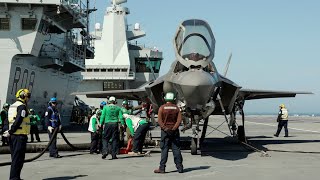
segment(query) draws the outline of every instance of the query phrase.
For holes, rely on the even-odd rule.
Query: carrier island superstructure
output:
[[[85,59],[89,59],[94,57],[94,50],[91,44],[91,40],[88,34],[88,26],[89,14],[92,10],[89,7],[89,0],[0,0],[0,102],[1,107],[5,102],[12,103],[15,101],[15,93],[21,88],[28,88],[31,92],[31,98],[27,106],[36,110],[36,112],[43,116],[50,98],[55,97],[57,98],[63,125],[69,125],[71,113],[75,97],[70,95],[72,92],[76,91],[82,78],[81,73],[85,68]]]
[[[128,8],[123,6],[126,0],[114,0],[110,7],[106,7],[103,24],[101,28],[99,23],[96,24],[95,30],[92,34],[95,38],[95,55],[94,59],[86,60],[86,68],[85,72],[82,72],[83,80],[78,90],[79,92],[96,91],[119,90],[137,88],[141,86],[150,80],[158,77],[161,63],[163,58],[162,56],[162,52],[155,47],[149,48],[139,44],[136,40],[146,35],[146,33],[140,29],[140,25],[138,23],[134,24],[131,28],[127,21],[126,17],[130,12]],[[87,98],[83,95],[79,96],[79,98],[87,104],[91,106],[99,107],[100,102],[107,99],[95,99]]]

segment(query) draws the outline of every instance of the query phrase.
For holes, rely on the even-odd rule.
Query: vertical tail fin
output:
[[[223,76],[224,74],[224,77],[226,77],[228,70],[231,60],[232,56],[232,51],[229,56],[228,61],[225,68],[224,72]]]

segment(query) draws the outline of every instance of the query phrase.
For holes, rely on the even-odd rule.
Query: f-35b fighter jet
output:
[[[152,103],[155,112],[164,102],[163,96],[167,92],[172,92],[176,93],[176,101],[182,112],[183,118],[189,120],[189,128],[193,128],[193,137],[191,140],[191,154],[197,154],[197,151],[206,136],[206,132],[210,115],[224,115],[228,124],[230,132],[234,137],[238,137],[240,140],[245,141],[244,120],[244,116],[243,107],[246,100],[269,98],[294,97],[298,94],[313,94],[308,92],[275,91],[244,89],[226,77],[226,70],[223,75],[219,73],[213,61],[215,50],[215,39],[212,31],[207,22],[197,19],[191,19],[185,21],[180,24],[174,38],[173,42],[176,59],[171,66],[168,73],[149,83],[143,87],[138,89],[115,90],[109,91],[83,92],[78,92],[73,94],[84,94],[90,98],[105,98],[109,96],[114,96],[121,99],[126,99],[148,101]],[[236,115],[238,111],[241,116],[242,125],[236,124]]]

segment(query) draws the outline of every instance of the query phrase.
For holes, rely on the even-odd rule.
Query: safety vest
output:
[[[49,117],[49,122],[50,120],[49,125],[54,128],[58,127],[58,124],[59,116],[58,112],[54,110],[50,105],[48,108],[49,109],[52,111],[51,117]]]
[[[281,120],[288,120],[288,110],[284,108],[283,107],[280,111],[282,112],[280,112],[281,114]]]
[[[95,132],[93,127],[92,122],[95,117],[96,120],[95,127],[96,131],[99,127],[99,123],[100,125],[99,120],[96,115],[95,113],[90,119],[88,129],[88,131],[93,132]]]
[[[146,119],[143,119],[134,115],[130,115],[126,118],[128,119],[126,120],[131,119],[134,131],[135,132],[141,124],[145,124],[147,123]]]
[[[19,106],[24,105],[22,102],[18,101],[17,101],[9,107],[8,115],[9,125],[9,129],[11,129],[11,127],[15,121],[16,120],[17,112]],[[20,126],[13,134],[20,135],[26,135],[30,134],[30,119],[27,115],[26,117],[24,117],[22,122]]]

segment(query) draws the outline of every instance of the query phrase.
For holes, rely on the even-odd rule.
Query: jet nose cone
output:
[[[175,85],[178,92],[184,99],[189,107],[191,107],[195,108],[200,105],[201,106],[206,104],[210,98],[213,93],[215,86],[215,85],[218,81],[209,73],[202,70],[192,70],[184,72],[183,72],[179,74],[175,80]]]

